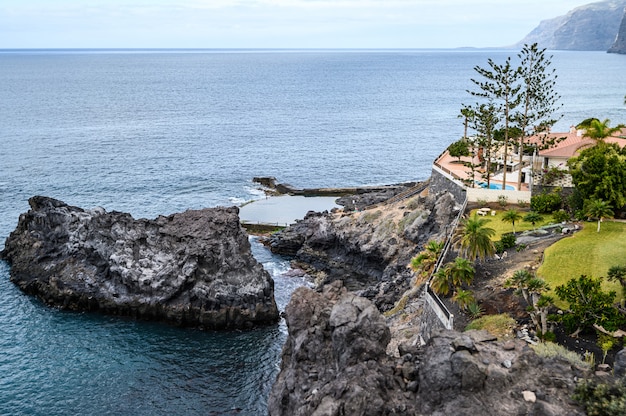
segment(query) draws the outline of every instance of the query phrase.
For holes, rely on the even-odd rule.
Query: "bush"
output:
[[[626,385],[619,382],[609,383],[600,383],[584,380],[576,386],[573,398],[583,406],[587,415],[592,416],[606,415],[611,416],[626,415]]]
[[[537,195],[531,197],[531,210],[540,213],[551,213],[561,208],[563,203],[562,198],[560,192],[556,191],[556,190],[550,193],[544,193]]]
[[[503,244],[505,249],[511,248],[515,247],[516,243],[516,236],[512,233],[506,233],[502,235],[500,240]]]
[[[580,357],[577,353],[573,352],[558,344],[551,342],[543,342],[536,345],[531,346],[538,356],[548,358],[558,357],[566,361],[575,366],[583,368],[591,368],[591,366]]]
[[[502,314],[484,316],[473,321],[467,325],[466,330],[486,330],[496,337],[501,338],[511,336],[516,325],[516,321],[506,313]]]
[[[508,197],[505,195],[498,195],[498,204],[502,207],[506,207],[508,203]]]
[[[457,157],[460,161],[460,157],[465,156],[469,156],[470,154],[468,142],[462,139],[450,144],[447,150],[452,157]]]
[[[559,209],[561,210],[556,211],[553,213],[553,217],[554,221],[558,223],[567,221],[571,218],[570,217],[569,213],[563,209]]]

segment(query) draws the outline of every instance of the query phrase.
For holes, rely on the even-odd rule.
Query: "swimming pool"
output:
[[[503,185],[494,183],[490,183],[489,185],[489,189],[497,190],[501,190]],[[482,188],[487,188],[487,183],[485,182],[475,182]],[[510,185],[506,185],[504,190],[515,190],[515,187],[514,187]]]

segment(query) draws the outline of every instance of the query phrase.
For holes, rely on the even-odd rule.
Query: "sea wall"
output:
[[[465,188],[461,182],[445,172],[440,168],[434,165],[433,165],[431,174],[430,185],[430,193],[436,194],[448,192],[452,194],[456,200],[460,202],[465,200],[466,196],[466,192]]]

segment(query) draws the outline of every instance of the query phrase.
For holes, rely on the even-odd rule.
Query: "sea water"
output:
[[[486,66],[487,59],[501,60],[516,52],[492,50],[275,51],[239,50],[165,51],[13,50],[0,52],[0,239],[4,241],[17,224],[19,214],[28,210],[27,199],[34,195],[50,196],[80,207],[124,211],[138,218],[220,205],[237,205],[263,196],[251,178],[266,175],[301,188],[384,184],[427,179],[433,158],[464,134],[462,119],[458,117],[461,106],[474,102],[469,93],[475,65]],[[56,310],[20,292],[9,280],[9,265],[0,261],[0,414],[66,415],[141,414],[264,414],[286,334],[285,323],[248,332],[204,332],[118,318]],[[626,56],[592,52],[554,52],[553,65],[558,72],[557,89],[562,96],[562,117],[556,128],[564,131],[587,117],[610,118],[614,124],[625,122]],[[308,284],[304,278],[289,276],[289,259],[274,256],[251,238],[254,253],[275,279],[278,306],[282,311],[295,287]]]

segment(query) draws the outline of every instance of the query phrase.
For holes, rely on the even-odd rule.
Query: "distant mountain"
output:
[[[613,53],[626,54],[626,10],[625,10],[620,27],[619,26],[617,37],[613,45],[608,51],[609,53]]]
[[[539,25],[515,46],[519,47],[525,44],[538,43],[540,47],[557,50],[594,50],[607,51],[616,41],[618,30],[626,9],[626,0],[613,0],[593,3],[575,8],[563,16],[541,21]]]

